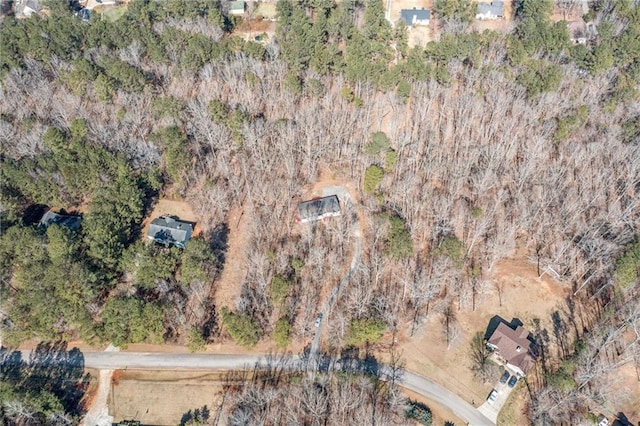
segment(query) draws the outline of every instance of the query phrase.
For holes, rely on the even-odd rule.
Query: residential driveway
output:
[[[353,225],[353,234],[354,250],[349,269],[340,281],[332,290],[329,296],[323,306],[321,312],[323,316],[315,333],[310,350],[310,355],[315,356],[319,355],[320,341],[323,329],[332,308],[341,292],[349,281],[352,274],[354,272],[360,261],[362,253],[362,239],[358,217],[354,214],[355,223]],[[323,196],[337,195],[342,204],[347,203],[352,204],[352,198],[346,188],[338,186],[331,186],[323,188]]]
[[[503,384],[498,381],[494,387],[494,389],[498,391],[498,395],[496,399],[492,404],[486,401],[476,409],[481,412],[486,417],[495,423],[497,422],[498,414],[503,406],[507,400],[511,392],[515,388],[510,388],[507,384]]]

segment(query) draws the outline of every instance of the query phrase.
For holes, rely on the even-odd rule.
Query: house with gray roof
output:
[[[341,214],[340,205],[337,195],[332,195],[325,197],[319,198],[299,203],[298,208],[299,213],[298,218],[298,222],[305,223],[313,221],[321,220],[325,218],[338,216]]]
[[[174,217],[168,216],[163,216],[153,220],[149,226],[147,233],[148,238],[158,243],[168,246],[173,245],[180,248],[184,248],[186,243],[190,238],[193,232],[193,224],[190,222],[182,221]]]
[[[56,213],[50,210],[45,213],[42,217],[39,223],[39,226],[45,229],[52,225],[56,225],[60,226],[65,227],[72,230],[76,230],[80,228],[82,219],[80,216],[71,215],[67,215]]]
[[[408,27],[417,26],[421,25],[424,26],[428,26],[430,21],[430,11],[426,9],[422,8],[420,9],[414,8],[412,9],[402,9],[400,13],[400,20],[405,22]]]
[[[483,20],[493,20],[497,19],[504,18],[504,2],[500,0],[495,0],[489,3],[478,3],[476,17],[476,19]]]

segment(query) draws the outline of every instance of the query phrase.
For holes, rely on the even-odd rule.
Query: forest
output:
[[[428,315],[447,317],[446,339],[456,338],[455,311],[475,310],[492,289],[486,277],[500,260],[514,257],[535,265],[539,275],[550,273],[570,289],[568,322],[573,324],[571,341],[559,351],[548,352],[530,380],[528,417],[536,424],[575,423],[616,395],[606,394],[614,365],[640,361],[640,7],[633,1],[594,1],[588,14],[599,30],[585,45],[572,45],[564,21],[552,22],[552,0],[515,0],[515,29],[507,33],[470,31],[467,0],[437,0],[434,12],[443,22],[440,40],[410,48],[405,26],[388,24],[382,1],[279,0],[276,36],[266,44],[233,34],[241,19],[227,15],[225,3],[214,0],[132,0],[118,20],[82,20],[72,14],[66,1],[50,0],[48,17],[3,17],[0,26],[0,138],[1,237],[0,326],[4,343],[15,347],[26,340],[82,340],[89,343],[181,343],[199,351],[205,344],[232,339],[246,348],[272,338],[282,347],[311,338],[325,283],[339,281],[353,246],[353,228],[362,227],[363,259],[332,310],[328,333],[331,347],[374,346],[385,334],[420,326]],[[359,225],[346,213],[343,220],[318,223],[302,228],[295,223],[297,203],[325,170],[355,185],[359,199]],[[141,224],[159,198],[171,193],[193,205],[203,232],[182,250],[142,243]],[[247,270],[236,305],[226,310],[214,305],[215,286],[225,265],[224,234],[232,208],[241,208],[250,218]],[[82,227],[78,232],[56,226],[37,228],[30,212],[40,205],[83,214]],[[330,383],[332,393],[350,385],[375,394],[376,384]],[[545,343],[545,331],[538,329],[536,339]]]

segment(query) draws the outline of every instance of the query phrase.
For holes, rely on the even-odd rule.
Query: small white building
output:
[[[504,2],[500,0],[495,0],[489,3],[478,3],[476,17],[476,19],[481,20],[494,20],[504,18]]]
[[[420,9],[414,8],[412,9],[402,9],[400,15],[400,20],[405,22],[408,27],[417,26],[428,26],[430,22],[430,11],[426,9],[422,8]]]
[[[231,15],[241,16],[244,15],[246,8],[246,2],[244,1],[229,1],[228,4],[228,13]]]

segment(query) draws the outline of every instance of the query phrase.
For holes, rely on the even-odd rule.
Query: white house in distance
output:
[[[504,2],[501,0],[495,0],[489,3],[478,3],[476,17],[476,19],[481,20],[492,20],[504,18]]]
[[[417,26],[428,26],[430,21],[430,11],[426,9],[422,8],[420,9],[414,8],[412,9],[402,9],[400,13],[400,20],[405,22],[408,27]]]

